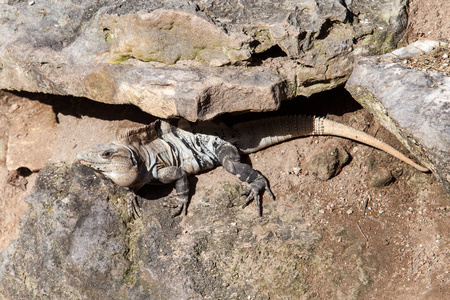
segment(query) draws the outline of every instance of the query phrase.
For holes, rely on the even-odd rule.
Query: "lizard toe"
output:
[[[135,220],[141,217],[140,208],[137,198],[137,197],[133,192],[129,191],[127,194],[126,198],[127,210],[128,216],[133,220]]]
[[[182,214],[187,215],[188,200],[179,198],[177,194],[172,196],[168,196],[166,200],[163,204],[164,207],[168,207],[174,209],[175,209],[175,213],[172,214],[172,217],[176,217]]]
[[[242,208],[245,208],[246,207],[254,200],[253,193],[251,193],[250,190],[248,194],[241,194],[242,196],[246,195],[244,196],[248,196],[245,202],[242,206]]]
[[[172,215],[172,217],[176,217],[182,214],[187,215],[187,208],[188,206],[186,202],[178,201],[177,201],[178,203],[176,212]]]
[[[262,197],[261,197],[264,192],[267,192],[272,199],[273,200],[275,200],[275,197],[269,186],[268,180],[261,176],[259,178],[250,184],[250,188],[246,189],[241,194],[242,197],[243,195],[247,196],[246,202],[242,205],[242,208],[244,208],[254,201],[258,209],[259,215],[262,216]]]
[[[184,206],[185,205],[180,205],[176,212],[172,214],[172,217],[176,217],[182,214]]]

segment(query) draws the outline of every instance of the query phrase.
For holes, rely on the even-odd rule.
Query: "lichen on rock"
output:
[[[240,2],[235,0],[220,2],[208,0],[186,1],[146,1],[132,0],[119,4],[116,0],[72,2],[43,0],[30,5],[22,1],[13,1],[3,4],[0,29],[0,88],[89,98],[96,101],[119,104],[134,104],[146,112],[161,118],[182,117],[191,121],[206,120],[225,113],[276,110],[279,102],[299,96],[307,96],[342,85],[351,73],[353,60],[361,55],[386,51],[395,45],[402,33],[405,1],[375,3],[362,0],[346,4],[339,0],[303,1],[260,1]],[[253,84],[254,78],[263,77],[264,86]],[[247,100],[249,93],[262,100]]]
[[[237,36],[232,37],[206,19],[192,13],[163,9],[158,9],[149,13],[144,11],[132,14],[118,15],[104,15],[100,24],[107,33],[107,39],[111,46],[110,63],[121,63],[132,57],[145,62],[154,61],[169,64],[173,64],[181,60],[197,60],[208,65],[220,66],[250,59],[250,53],[244,46],[244,41],[237,40]],[[245,38],[242,34],[241,39]]]

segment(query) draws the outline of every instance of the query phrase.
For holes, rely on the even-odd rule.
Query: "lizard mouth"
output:
[[[79,158],[77,159],[78,163],[79,163],[83,165],[87,165],[89,163],[87,161],[81,158]]]

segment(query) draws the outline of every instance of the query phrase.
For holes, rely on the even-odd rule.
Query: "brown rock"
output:
[[[9,135],[6,158],[6,163],[8,170],[16,170],[22,167],[28,168],[32,171],[36,171],[42,169],[47,161],[53,155],[53,148],[56,136],[57,124],[55,116],[51,106],[37,101],[27,101],[20,104],[9,116],[10,120]]]
[[[345,149],[338,145],[333,141],[329,141],[322,146],[320,150],[316,151],[313,155],[307,158],[308,163],[307,167],[309,172],[314,175],[319,179],[325,181],[330,179],[339,173],[344,165],[348,162],[350,157]]]

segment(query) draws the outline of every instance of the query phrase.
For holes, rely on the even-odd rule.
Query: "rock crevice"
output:
[[[106,103],[130,103],[157,117],[183,117],[191,121],[204,120],[229,112],[277,110],[279,102],[300,95],[306,96],[341,85],[350,75],[354,58],[362,54],[383,52],[394,46],[402,31],[386,14],[398,20],[406,4],[402,2],[368,6],[364,1],[355,1],[348,7],[338,0],[302,1],[297,2],[283,1],[268,2],[258,1],[240,3],[236,1],[220,2],[206,0],[192,1],[117,1],[113,0],[76,2],[43,0],[29,4],[25,2],[0,3],[0,88],[14,90],[84,97]],[[202,99],[208,99],[212,105],[206,106],[201,103]],[[250,93],[262,102],[247,98]],[[211,95],[207,93],[213,90],[218,91]]]

